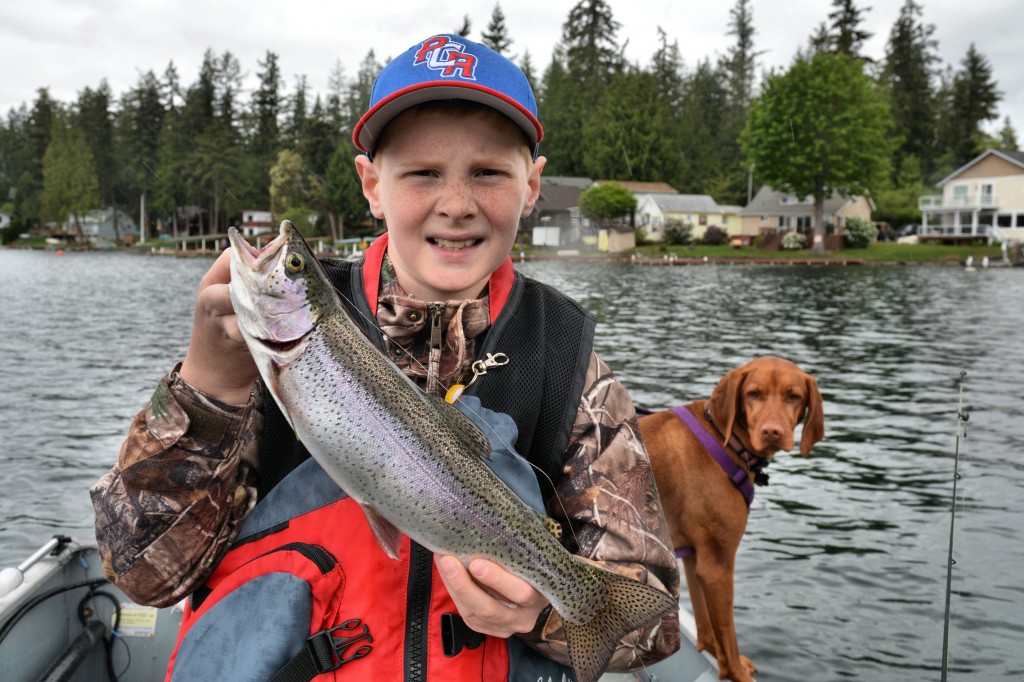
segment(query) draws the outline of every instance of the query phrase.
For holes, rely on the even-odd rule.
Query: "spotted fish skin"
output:
[[[671,597],[647,585],[599,568],[570,553],[552,536],[545,521],[516,496],[483,462],[491,450],[486,436],[470,419],[441,399],[425,394],[368,340],[350,318],[315,257],[289,221],[282,222],[278,236],[259,253],[232,227],[229,231],[232,253],[230,293],[240,330],[268,388],[304,446],[326,472],[362,508],[381,548],[396,558],[403,533],[435,553],[456,556],[466,565],[475,558],[489,559],[527,581],[546,597],[565,622],[570,656],[578,681],[593,682],[604,670],[620,638],[678,607]]]

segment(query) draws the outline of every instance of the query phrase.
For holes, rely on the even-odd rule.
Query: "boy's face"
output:
[[[425,301],[457,300],[478,297],[493,271],[504,261],[515,241],[520,218],[529,214],[538,198],[540,177],[545,158],[531,161],[523,137],[515,125],[496,112],[483,111],[460,115],[428,109],[424,111],[406,110],[387,125],[386,135],[372,162],[363,155],[355,161],[373,216],[386,221],[389,233],[388,253],[402,288]]]

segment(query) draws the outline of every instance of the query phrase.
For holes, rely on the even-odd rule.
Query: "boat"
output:
[[[56,535],[20,564],[0,571],[0,669],[4,682],[96,682],[102,680],[137,682],[163,679],[167,661],[174,647],[183,611],[183,604],[161,609],[138,605],[105,578],[95,541]],[[683,637],[680,651],[664,661],[638,672],[604,674],[600,682],[716,682],[718,678],[715,660],[696,649],[693,617],[683,606],[680,610]]]

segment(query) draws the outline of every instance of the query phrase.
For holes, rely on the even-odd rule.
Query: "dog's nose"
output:
[[[782,439],[784,432],[781,426],[773,424],[766,424],[762,426],[761,432],[762,438],[769,442],[776,443]]]

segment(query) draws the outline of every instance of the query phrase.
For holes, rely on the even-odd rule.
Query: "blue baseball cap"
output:
[[[526,76],[513,62],[486,46],[458,35],[438,34],[418,43],[388,63],[377,76],[371,94],[369,110],[360,118],[353,131],[353,142],[359,150],[370,153],[376,147],[382,130],[396,116],[410,107],[427,101],[461,99],[481,103],[505,115],[523,130],[532,144],[536,155],[537,146],[543,137],[543,129],[537,117],[536,99]]]

